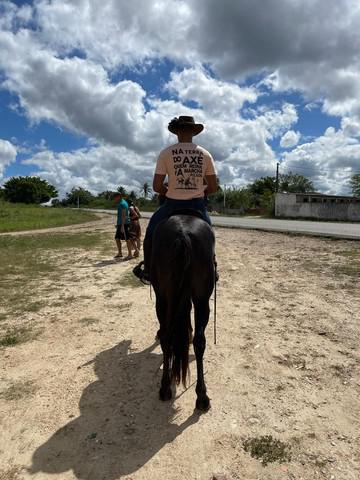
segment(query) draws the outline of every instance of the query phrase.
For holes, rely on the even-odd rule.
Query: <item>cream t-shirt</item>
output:
[[[196,198],[203,198],[206,185],[204,179],[206,175],[216,175],[214,161],[210,153],[202,147],[193,143],[178,143],[168,147],[160,152],[157,162],[155,174],[164,175],[168,175],[168,190],[166,196],[171,199],[186,200]]]

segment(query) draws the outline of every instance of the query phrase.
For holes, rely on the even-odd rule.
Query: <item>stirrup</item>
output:
[[[138,265],[133,268],[133,274],[145,285],[149,285],[151,284],[149,276],[147,272],[143,270],[144,263],[142,260]]]

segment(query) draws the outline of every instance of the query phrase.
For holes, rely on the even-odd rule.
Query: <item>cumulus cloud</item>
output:
[[[117,147],[109,146],[94,146],[67,152],[56,153],[49,150],[42,151],[23,161],[24,165],[33,165],[37,167],[36,174],[47,180],[58,188],[61,196],[75,187],[81,186],[95,193],[111,189],[115,190],[121,185],[129,189],[140,189],[143,183],[151,180],[155,161],[149,156],[145,157],[123,147]]]
[[[274,138],[280,138],[280,146],[291,150],[284,154],[284,165],[316,165],[321,188],[339,191],[340,177],[323,174],[331,157],[336,169],[343,164],[353,171],[356,167],[357,142],[360,132],[360,3],[356,0],[332,2],[325,0],[274,0],[249,2],[223,1],[221,7],[213,0],[160,0],[156,1],[94,0],[41,0],[19,7],[7,0],[0,3],[0,54],[1,86],[17,96],[21,110],[32,123],[49,122],[88,137],[93,147],[69,152],[55,153],[45,148],[36,155],[30,153],[28,162],[38,166],[43,175],[54,183],[58,177],[66,191],[75,179],[95,192],[107,187],[104,183],[135,185],[140,171],[150,179],[157,152],[176,138],[167,132],[166,125],[171,118],[180,114],[193,115],[207,127],[199,139],[214,155],[220,173],[226,183],[244,184],[261,175],[273,174],[278,157],[269,144]],[[298,146],[301,133],[294,130],[298,117],[297,108],[290,103],[274,106],[270,101],[259,107],[265,95],[286,90],[301,92],[307,99],[309,110],[316,106],[326,113],[342,117],[340,131],[328,132],[315,141]],[[145,86],[126,78],[127,68],[145,71],[155,62],[170,59],[176,64],[161,98],[150,96]],[[340,143],[353,160],[349,165],[342,156]],[[257,83],[243,82],[253,73]],[[111,183],[113,170],[118,180]]]
[[[313,141],[298,146],[290,152],[284,153],[281,165],[282,171],[298,173],[307,176],[313,180],[317,190],[331,194],[350,193],[349,179],[354,172],[359,171],[360,161],[360,143],[357,139],[349,137],[345,134],[343,130],[336,130],[331,127],[326,130],[324,134]]]
[[[147,93],[136,83],[127,80],[112,84],[109,80],[107,73],[102,66],[79,58],[69,58],[61,59],[54,56],[50,51],[42,50],[29,31],[22,30],[16,34],[9,32],[0,32],[0,66],[6,73],[7,77],[2,86],[18,94],[21,106],[33,122],[44,120],[55,122],[75,132],[79,132],[115,145],[123,145],[138,151],[159,146],[160,137],[154,135],[154,131],[161,131],[164,119],[145,111],[143,100]]]
[[[284,134],[280,140],[280,146],[283,148],[291,148],[297,145],[301,136],[301,134],[292,130],[290,130]]]
[[[17,153],[17,149],[16,148],[13,144],[6,140],[0,139],[0,182],[3,178],[5,169],[9,165],[15,161]]]
[[[180,72],[172,72],[171,79],[165,87],[175,93],[182,102],[193,101],[200,105],[207,115],[218,116],[225,119],[231,117],[237,118],[245,102],[253,103],[257,100],[259,93],[254,87],[241,87],[237,84],[224,82],[211,77],[201,66],[185,69]]]

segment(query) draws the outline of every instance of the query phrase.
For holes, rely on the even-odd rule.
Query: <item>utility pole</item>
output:
[[[226,184],[224,184],[223,197],[223,207],[225,210],[226,200]]]
[[[77,208],[79,209],[80,204],[79,195],[78,193],[77,200]]]
[[[278,193],[279,187],[279,164],[280,166],[279,162],[277,162],[276,175],[276,180],[275,189],[276,193]]]

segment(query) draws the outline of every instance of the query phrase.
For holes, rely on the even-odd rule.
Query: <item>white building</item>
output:
[[[277,193],[275,199],[275,217],[300,218],[308,218],[332,220],[360,221],[360,198],[356,197],[344,196],[326,195],[318,193]]]

